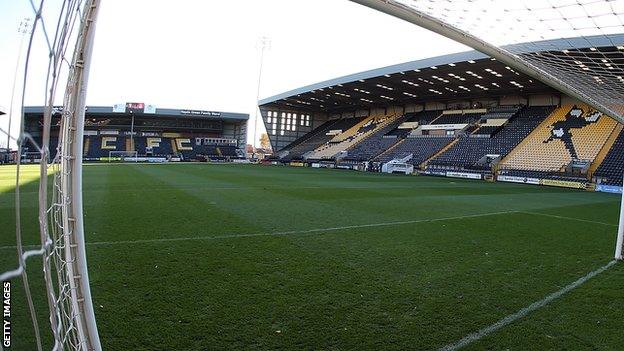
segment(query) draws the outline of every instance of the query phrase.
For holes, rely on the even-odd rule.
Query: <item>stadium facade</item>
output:
[[[413,170],[422,174],[528,183],[621,192],[624,159],[621,152],[624,145],[622,126],[613,119],[543,83],[477,51],[469,51],[399,64],[354,74],[310,85],[259,101],[262,117],[278,161],[301,165],[405,172]],[[552,40],[534,43],[542,55],[563,54],[580,69],[585,71],[614,65],[624,59],[624,35]],[[596,84],[602,84],[600,76],[595,76]]]
[[[248,114],[204,110],[159,108],[143,103],[125,103],[112,106],[87,106],[85,114],[85,123],[83,157],[84,161],[95,161],[115,159],[122,157],[130,157],[145,161],[184,160],[236,160],[245,158],[244,150],[246,143]],[[40,106],[24,108],[25,121],[24,128],[39,146],[42,142],[42,124],[44,108]],[[51,131],[50,142],[51,157],[55,157],[62,106],[54,109]],[[33,143],[26,143],[21,156],[26,160],[36,160],[40,154]]]

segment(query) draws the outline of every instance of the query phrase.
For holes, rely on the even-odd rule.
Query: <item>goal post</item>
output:
[[[619,221],[618,232],[616,241],[615,258],[617,260],[624,260],[624,191],[621,198],[620,216]]]
[[[109,162],[119,161],[124,162],[128,160],[131,162],[138,162],[138,152],[136,151],[110,151],[109,153],[108,162],[111,163]]]
[[[21,90],[21,112],[18,138],[8,137],[17,143],[18,155],[16,162],[15,209],[15,245],[18,256],[17,268],[0,272],[0,281],[22,278],[33,330],[33,345],[19,345],[21,349],[43,350],[43,337],[37,319],[38,314],[36,300],[46,304],[47,324],[47,334],[51,335],[51,350],[101,350],[101,346],[92,301],[88,271],[83,218],[82,177],[82,164],[85,103],[96,23],[100,0],[84,0],[65,2],[51,9],[43,7],[44,0],[28,1],[35,20],[30,30]],[[38,222],[39,244],[33,248],[23,245],[22,232],[28,227],[21,227],[29,213],[23,213],[20,204],[20,170],[23,155],[30,163],[39,163],[38,213],[29,221]],[[24,130],[24,97],[38,87],[29,87],[29,71],[35,64],[34,56],[42,53],[47,61],[47,73],[41,90],[45,92],[45,102],[40,139],[35,139]],[[39,256],[42,261],[42,269],[39,273],[44,282],[45,298],[34,299],[26,272],[27,261]],[[52,122],[53,116],[59,117],[58,132],[58,146],[54,144],[55,152],[50,152]],[[22,148],[26,145],[37,150],[36,154],[29,152],[22,154]],[[62,107],[57,108],[59,97],[63,98]],[[2,342],[0,349],[13,347]],[[56,26],[56,30],[44,30]],[[52,179],[49,185],[48,176]]]

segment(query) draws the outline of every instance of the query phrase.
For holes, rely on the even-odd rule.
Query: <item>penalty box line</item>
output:
[[[369,228],[411,224],[455,220],[507,214],[519,212],[514,210],[512,211],[504,211],[467,215],[437,218],[387,222],[354,225],[331,227],[289,231],[240,234],[212,236],[202,236],[171,238],[149,239],[111,241],[87,242],[86,246],[105,246],[127,244],[164,243],[169,242],[188,241],[211,240],[234,238],[259,237],[270,236],[284,236],[300,234],[318,234],[326,232],[364,228]],[[0,249],[15,249],[16,245],[0,247]],[[28,245],[23,248],[35,247],[39,247],[36,245]]]
[[[518,213],[522,213],[532,215],[536,215],[554,218],[566,220],[569,220],[589,223],[602,225],[609,226],[613,226],[617,227],[619,225],[617,224],[609,223],[579,218],[570,217],[544,213],[535,212],[523,211],[518,211]]]
[[[562,297],[562,296],[579,287],[592,278],[602,273],[615,265],[618,261],[614,260],[604,266],[591,272],[571,283],[563,288],[524,308],[499,320],[493,324],[468,335],[458,341],[440,348],[439,351],[453,351],[458,350],[489,335],[510,324],[520,319],[525,317],[529,314],[544,307],[550,303]]]

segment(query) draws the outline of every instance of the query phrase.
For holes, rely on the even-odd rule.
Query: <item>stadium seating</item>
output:
[[[381,162],[387,162],[397,158],[402,158],[412,154],[412,159],[408,162],[414,165],[418,165],[430,158],[454,140],[454,137],[438,136],[432,137],[434,136],[411,136],[404,139],[394,147],[379,155],[374,161]]]
[[[281,151],[290,150],[298,146],[312,138],[320,134],[325,135],[328,129],[328,127],[335,123],[338,120],[330,120],[325,122],[316,128],[299,138],[294,141],[281,149]]]
[[[503,157],[516,147],[522,140],[554,110],[554,107],[525,107],[510,118],[507,124],[503,126],[481,127],[471,134],[460,138],[453,146],[428,163],[432,165],[454,167],[461,168],[482,168],[474,165],[486,155],[499,155]]]
[[[442,114],[437,118],[433,120],[430,124],[438,125],[441,124],[460,124],[471,123],[475,122],[480,119],[480,118],[483,113],[476,112],[474,113],[470,112],[466,113],[460,110],[456,111],[448,113]]]
[[[415,113],[414,112],[405,114],[406,119],[403,122],[408,123],[418,122],[418,125],[428,124],[437,117],[441,115],[442,111],[440,110],[431,110],[427,111],[422,111]],[[402,138],[407,136],[414,128],[402,128],[401,123],[395,128],[386,134],[389,136],[396,136]]]
[[[329,132],[334,131],[342,131],[350,128],[362,120],[364,118],[348,118],[344,119],[340,119],[328,121],[323,124],[301,138],[299,143],[296,140],[293,146],[285,149],[290,151],[288,154],[282,158],[283,161],[298,160],[302,159],[304,154],[311,152],[321,145],[322,145],[328,142],[333,138],[335,134]]]
[[[396,119],[397,116],[373,115],[362,119],[359,122],[343,132],[336,135],[327,143],[315,149],[313,153],[306,158],[311,159],[330,159],[340,152],[344,151],[355,145],[360,141],[365,139],[375,131],[382,128]]]
[[[467,130],[466,132],[471,135],[478,136],[491,137],[503,127],[501,126],[482,126],[480,127],[476,127],[475,126],[473,130]]]
[[[139,155],[156,156],[166,156],[174,154],[172,144],[172,139],[164,137],[135,137],[134,140],[135,146],[135,150]]]
[[[100,135],[96,136],[85,136],[84,141],[87,146],[85,152],[82,154],[86,157],[95,159],[100,158],[109,157],[111,151],[126,151],[126,137],[117,135]]]
[[[395,119],[388,124],[378,129],[367,138],[348,149],[348,154],[345,160],[354,161],[365,161],[373,158],[399,141],[400,139],[395,136],[387,136],[386,134],[390,131],[394,130],[402,123],[406,121],[409,117],[407,114],[403,116]]]
[[[554,172],[563,171],[572,160],[584,160],[592,162],[607,140],[614,131],[616,124],[614,120],[590,109],[584,105],[573,106],[567,105],[558,108],[538,127],[505,158],[500,163],[500,168]]]
[[[216,146],[216,150],[217,152],[220,156],[229,157],[237,157],[236,148],[235,146]]]
[[[600,178],[600,184],[602,184],[622,186],[622,181],[624,166],[624,132],[621,131],[602,162],[594,173],[595,178]]]

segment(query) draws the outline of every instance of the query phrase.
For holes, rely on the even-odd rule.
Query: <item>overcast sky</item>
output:
[[[253,127],[259,62],[259,37],[270,37],[271,45],[265,56],[260,98],[268,97],[297,87],[348,74],[407,61],[466,50],[464,46],[405,22],[346,0],[231,0],[227,1],[199,0],[103,0],[98,20],[93,59],[88,89],[87,104],[111,106],[116,103],[131,102],[146,102],[161,107],[199,109],[249,113],[251,117],[249,125]],[[22,18],[33,17],[28,0],[0,0],[0,106],[9,109],[14,74],[20,40],[17,30]],[[42,41],[38,40],[32,60],[32,79],[28,83],[26,105],[43,105],[41,77],[45,76],[46,57]],[[60,0],[47,0],[47,14]],[[0,126],[6,128],[7,116],[2,116]],[[0,146],[6,142],[0,137]]]

